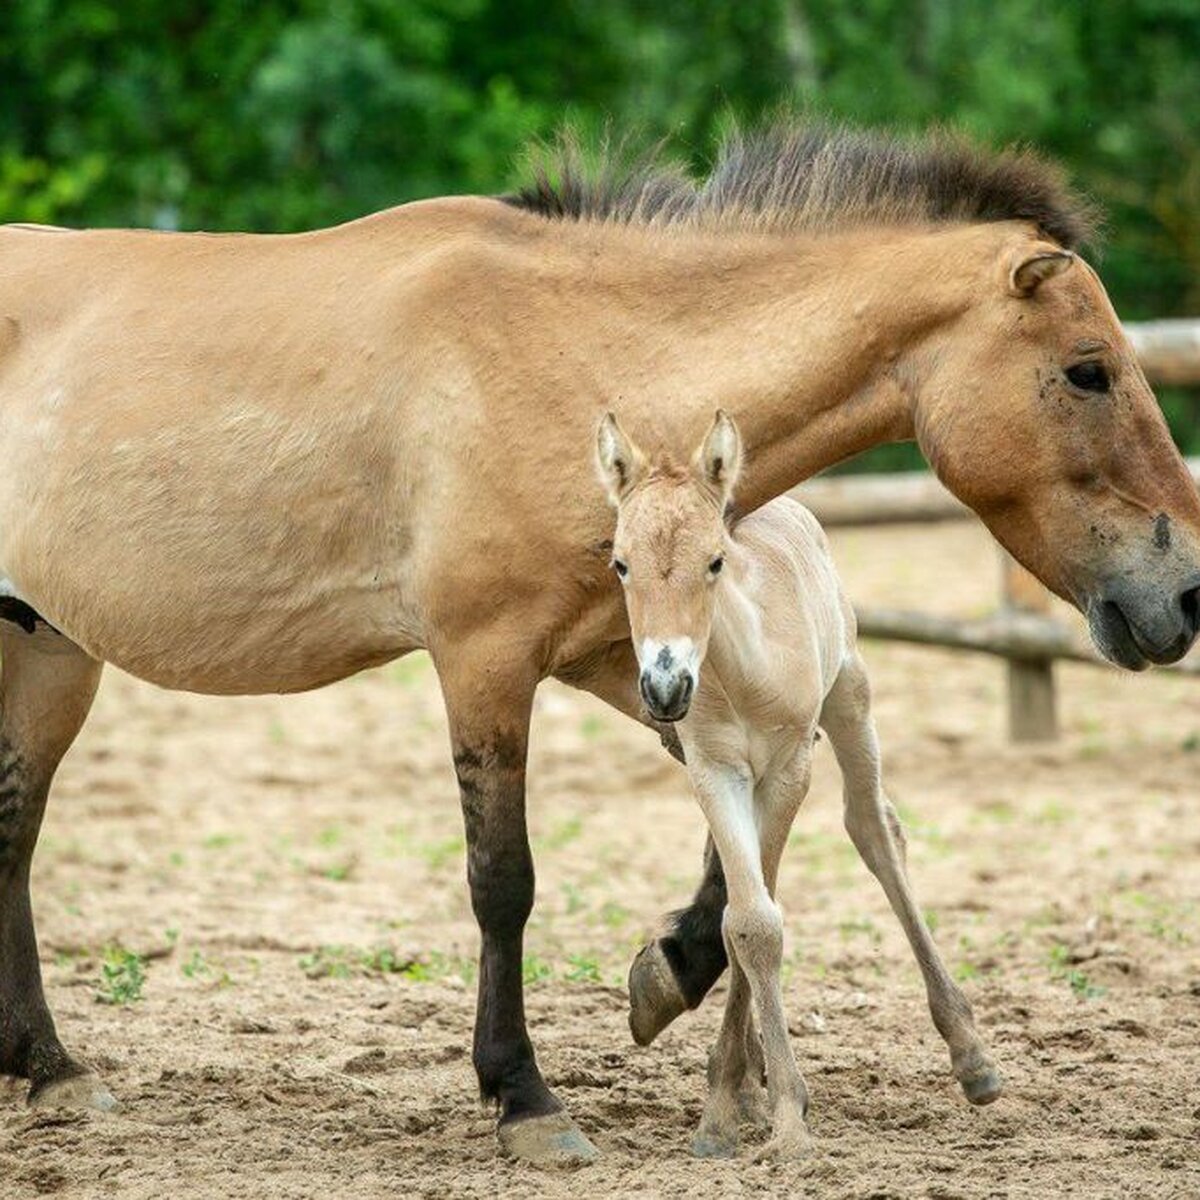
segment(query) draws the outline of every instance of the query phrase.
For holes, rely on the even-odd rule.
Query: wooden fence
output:
[[[1005,659],[1008,669],[1008,717],[1010,737],[1015,741],[1051,740],[1059,733],[1053,663],[1059,659],[1107,666],[1085,635],[1052,616],[1050,594],[1017,563],[1001,551],[1001,593],[995,614],[975,619],[939,617],[919,612],[868,607],[858,607],[859,629],[864,636],[989,654]],[[793,492],[827,527],[936,522],[974,516],[929,473],[904,473],[894,475],[825,477],[808,481]],[[1126,331],[1152,384],[1200,384],[1200,319],[1127,324]],[[1200,676],[1200,660],[1185,660],[1165,670]],[[1200,483],[1200,458],[1186,460],[1194,478]]]

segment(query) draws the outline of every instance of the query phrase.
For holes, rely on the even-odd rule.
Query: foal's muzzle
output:
[[[691,673],[685,669],[669,673],[651,668],[642,671],[639,680],[639,687],[642,698],[651,716],[657,721],[672,722],[682,719],[687,714],[694,691],[695,683]]]

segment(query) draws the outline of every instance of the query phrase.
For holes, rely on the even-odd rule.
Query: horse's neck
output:
[[[914,366],[926,341],[962,317],[979,289],[981,255],[991,253],[999,228],[975,226],[925,231],[893,231],[770,239],[715,235],[694,243],[694,257],[688,261],[688,234],[658,234],[660,258],[618,254],[611,278],[612,294],[637,297],[643,332],[662,377],[639,386],[621,380],[627,363],[640,361],[632,341],[612,347],[621,412],[630,414],[635,428],[678,441],[696,443],[718,405],[737,417],[749,452],[746,472],[739,490],[739,507],[748,512],[824,467],[872,446],[913,437],[913,400],[920,373]]]

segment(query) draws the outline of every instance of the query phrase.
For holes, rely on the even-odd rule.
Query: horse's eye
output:
[[[708,569],[710,576],[715,577],[720,573],[724,565],[724,555],[717,555],[710,563]]]
[[[1075,386],[1083,390],[1099,393],[1106,393],[1110,387],[1110,381],[1107,371],[1102,363],[1095,361],[1085,361],[1068,368],[1065,373],[1069,381]]]
[[[628,574],[628,565],[622,560],[613,558],[612,565],[619,578],[623,580],[627,578]]]

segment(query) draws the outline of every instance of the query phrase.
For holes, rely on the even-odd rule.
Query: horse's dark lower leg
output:
[[[45,801],[45,791],[32,783],[19,755],[9,740],[0,736],[0,1072],[32,1080],[32,1095],[49,1081],[77,1072],[58,1039],[44,999],[29,893],[29,864]]]
[[[89,710],[101,667],[59,636],[43,628],[32,634],[5,629],[0,634],[3,667],[0,676],[0,1072],[30,1080],[29,1102],[64,1103],[109,1108],[116,1103],[93,1076],[67,1054],[60,1041],[44,997],[30,897],[30,865],[54,771]]]
[[[481,931],[478,996],[473,1056],[482,1095],[499,1106],[498,1138],[503,1149],[519,1158],[548,1164],[579,1162],[595,1156],[595,1149],[576,1128],[542,1078],[527,1031],[523,1001],[523,932],[534,901],[534,871],[525,818],[525,768],[529,705],[533,695],[514,697],[506,712],[497,702],[494,683],[487,707],[498,707],[490,721],[480,713],[485,703],[475,688],[470,690],[464,712],[457,711],[455,678],[442,676],[449,711],[467,842],[468,875],[473,909]]]
[[[455,755],[468,847],[468,875],[472,904],[481,932],[477,1020],[474,1038],[474,1062],[484,1098],[499,1103],[501,1123],[559,1111],[561,1106],[541,1079],[526,1029],[523,1002],[523,931],[533,904],[534,874],[524,815],[523,747],[499,738],[489,745],[458,746]]]
[[[726,969],[728,961],[722,933],[722,921],[727,902],[726,883],[720,857],[710,837],[706,844],[703,876],[691,905],[672,914],[668,933],[662,939],[664,953],[679,983],[689,1008],[697,1006]]]
[[[630,1025],[635,1041],[646,1046],[683,1011],[696,1008],[729,965],[721,931],[722,919],[727,900],[725,878],[718,853],[710,838],[706,844],[703,877],[690,906],[669,915],[664,933],[640,951],[630,969]]]

